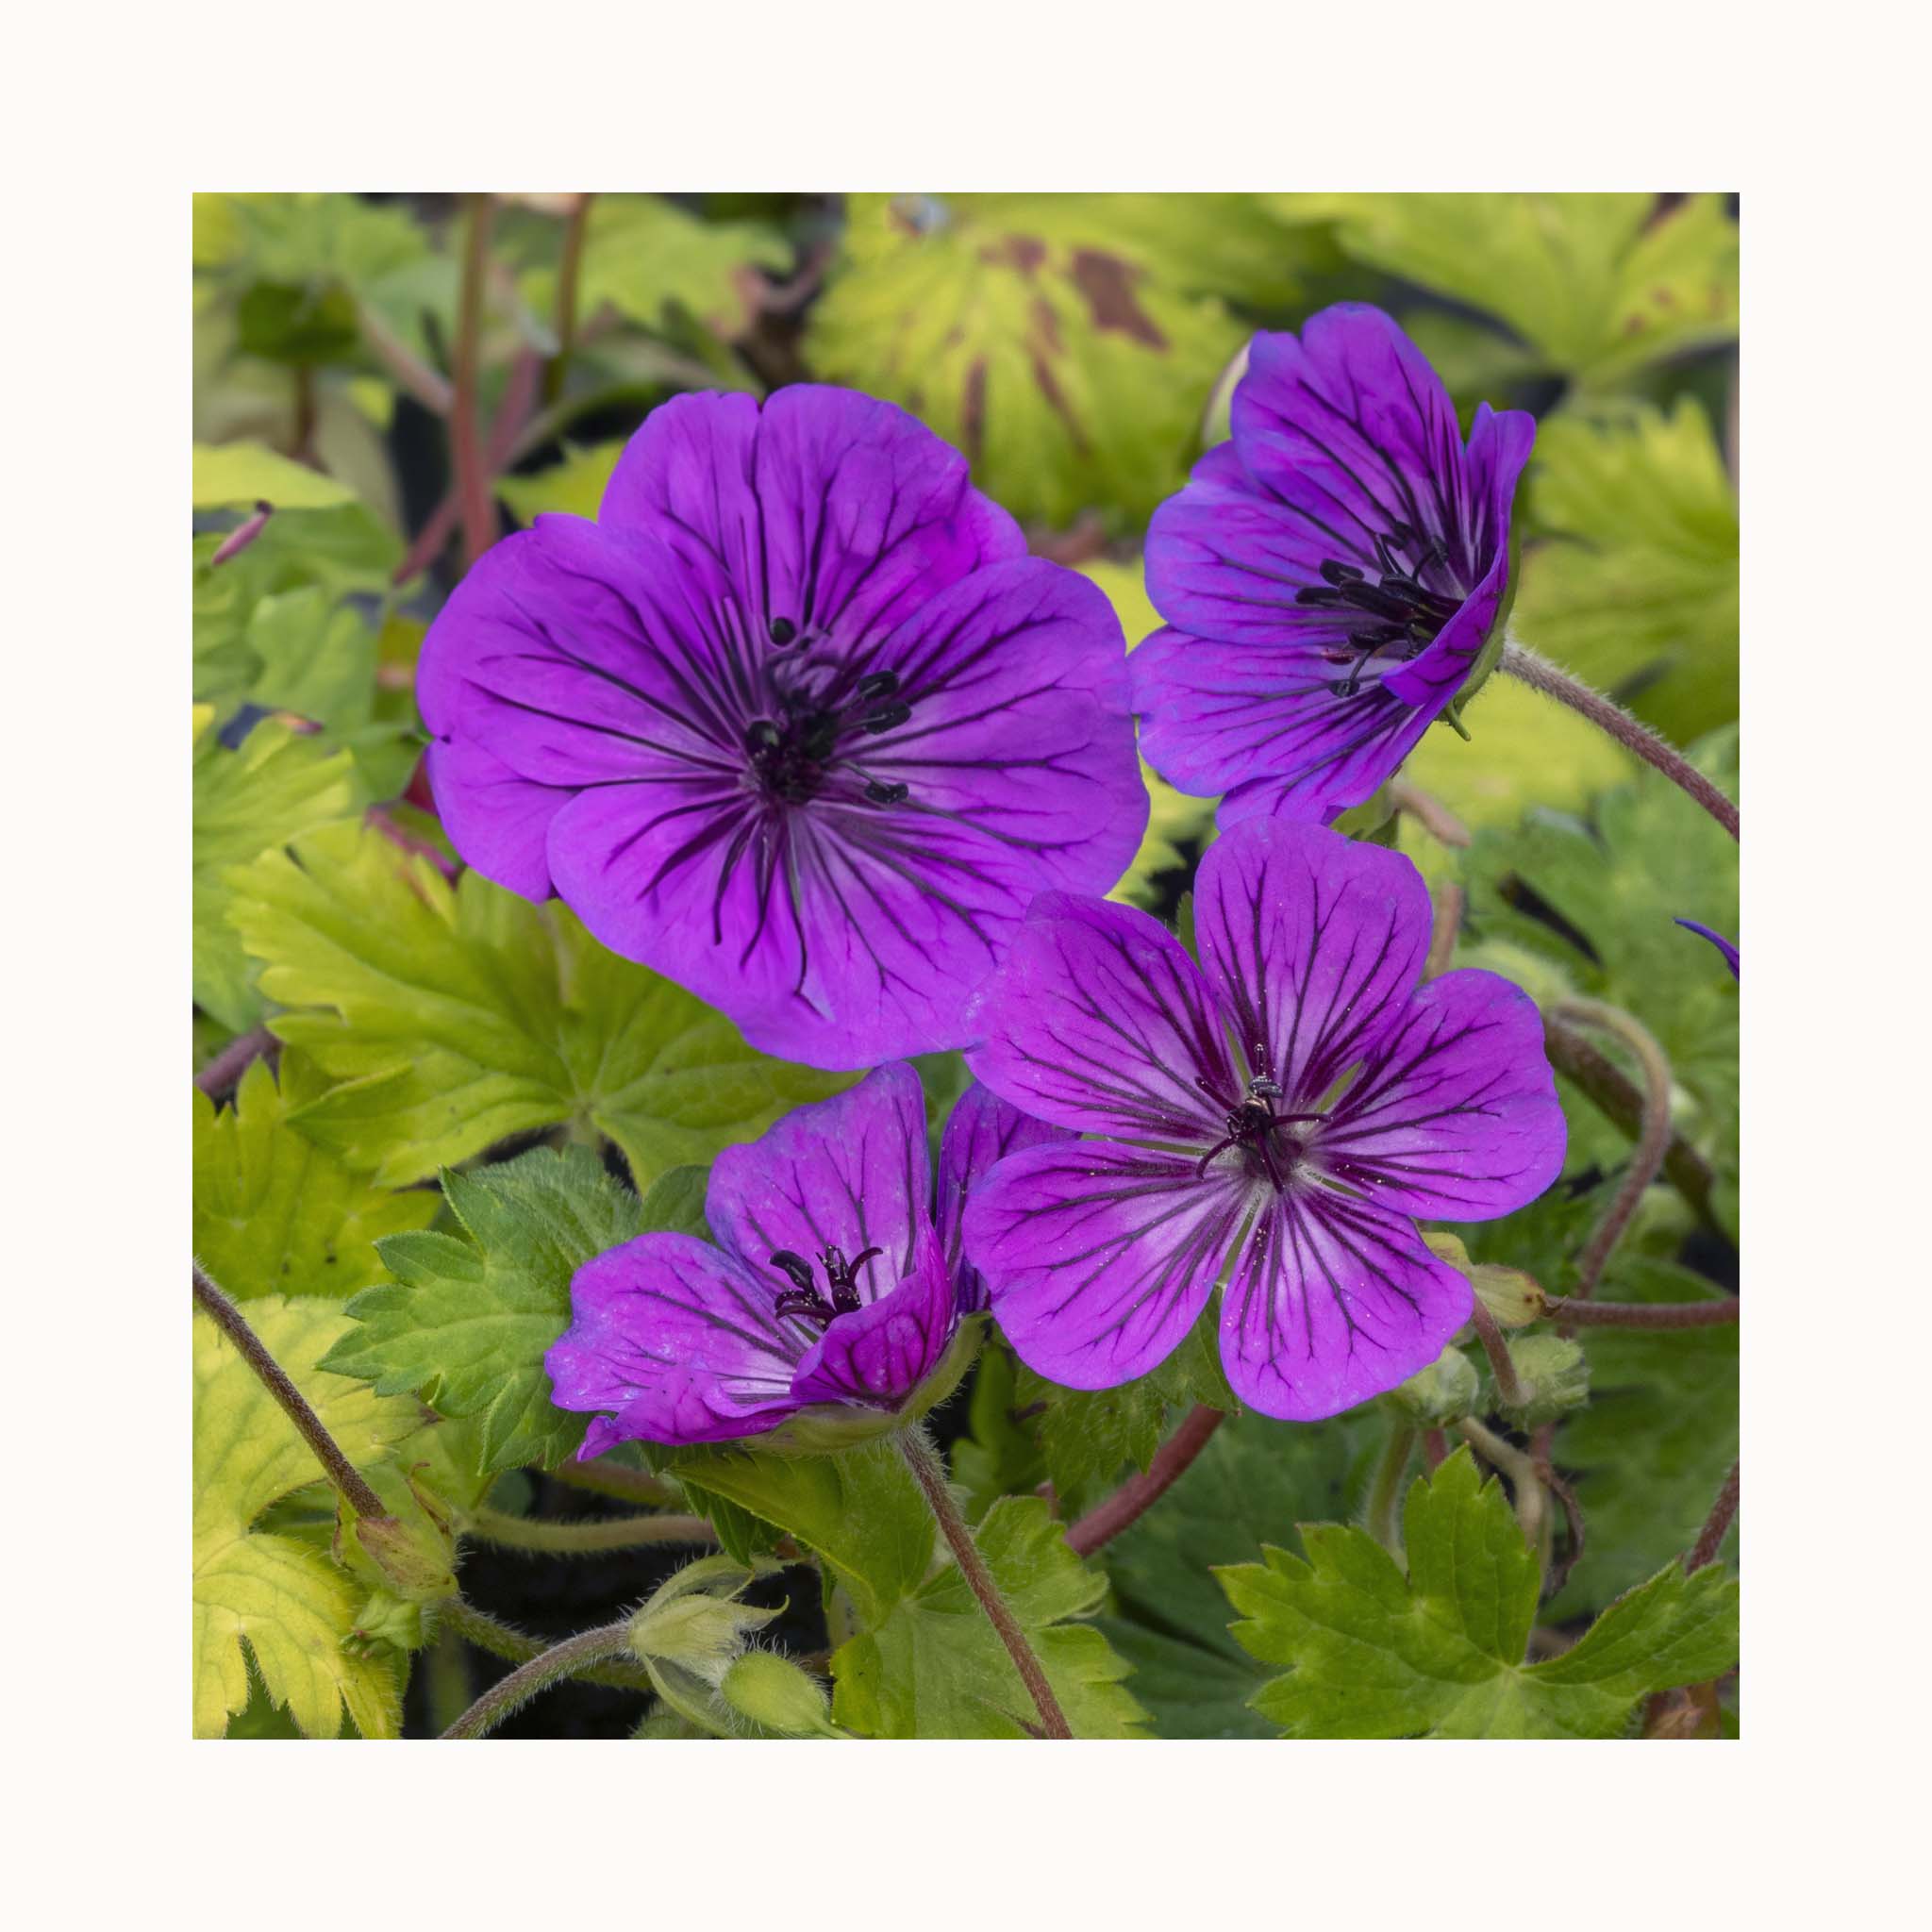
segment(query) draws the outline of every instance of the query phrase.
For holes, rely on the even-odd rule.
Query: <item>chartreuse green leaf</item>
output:
[[[840,1647],[833,1658],[835,1721],[864,1736],[891,1738],[1015,1738],[1034,1720],[1032,1703],[1000,1639],[956,1566],[948,1564],[898,1604],[880,1624]],[[1061,1527],[1038,1497],[1005,1497],[993,1505],[974,1535],[979,1553],[1043,1668],[1076,1738],[1121,1738],[1143,1735],[1144,1713],[1123,1685],[1131,1668],[1086,1618],[1097,1608],[1106,1591],[1106,1579],[1067,1549]]]
[[[700,1500],[719,1497],[780,1530],[825,1559],[866,1624],[876,1625],[921,1583],[931,1562],[936,1527],[923,1494],[896,1447],[884,1441],[821,1456],[781,1457],[724,1448],[691,1451],[675,1458],[671,1471]]]
[[[1100,1624],[1117,1651],[1135,1666],[1134,1692],[1153,1714],[1154,1729],[1162,1738],[1269,1737],[1274,1727],[1248,1704],[1267,1675],[1228,1634],[1228,1604],[1214,1579],[1214,1566],[1241,1561],[1263,1542],[1286,1539],[1297,1521],[1348,1517],[1359,1500],[1385,1423],[1373,1408],[1314,1425],[1286,1425],[1251,1413],[1225,1419],[1173,1491],[1105,1549],[1102,1557],[1112,1583],[1115,1610]]]
[[[1548,1613],[1557,1619],[1593,1608],[1693,1543],[1739,1448],[1739,1332],[1735,1324],[1671,1331],[1590,1327],[1581,1333],[1592,1382],[1590,1406],[1565,1421],[1555,1441],[1557,1465],[1573,1473],[1589,1530],[1584,1552]],[[1620,1255],[1599,1298],[1642,1302],[1693,1300],[1713,1292],[1708,1282],[1667,1261]]]
[[[594,521],[597,517],[606,487],[625,444],[622,439],[568,450],[562,462],[529,475],[505,476],[496,484],[496,493],[526,525],[542,513],[564,513]]]
[[[1341,249],[1357,260],[1494,315],[1535,351],[1540,366],[1593,385],[1606,384],[1657,360],[1730,340],[1738,329],[1739,250],[1737,228],[1716,195],[1692,195],[1663,213],[1651,193],[1294,193],[1274,198],[1282,215],[1293,220],[1331,220]]]
[[[282,1057],[278,1076],[259,1058],[243,1074],[231,1108],[220,1110],[200,1091],[193,1092],[193,1242],[196,1258],[231,1297],[241,1301],[264,1294],[347,1296],[383,1277],[374,1242],[383,1236],[425,1227],[438,1213],[439,1198],[429,1191],[391,1192],[370,1185],[289,1124],[288,1114],[318,1091],[313,1068],[292,1050]]]
[[[192,502],[195,508],[247,505],[265,500],[278,509],[325,508],[355,502],[354,493],[336,479],[281,455],[257,441],[243,441],[216,446],[195,441],[192,452]]]
[[[252,1528],[268,1507],[321,1476],[314,1456],[234,1346],[208,1317],[193,1319],[193,1726],[196,1736],[218,1737],[250,1701],[250,1657],[269,1697],[309,1737],[335,1737],[344,1709],[364,1737],[394,1737],[400,1726],[401,1688],[390,1658],[345,1646],[366,1590],[309,1541]],[[367,1465],[421,1424],[415,1404],[383,1397],[364,1386],[316,1372],[314,1365],[347,1324],[339,1302],[269,1296],[249,1305],[249,1324],[354,1463]]]
[[[199,716],[192,768],[192,891],[194,1003],[238,1032],[254,1024],[262,1008],[240,938],[226,919],[232,891],[226,875],[230,868],[359,809],[365,800],[351,757],[271,719],[257,724],[238,747],[230,750]]]
[[[1525,641],[1589,681],[1626,696],[1633,709],[1678,743],[1737,718],[1739,702],[1740,530],[1736,494],[1703,408],[1686,395],[1669,416],[1647,407],[1601,421],[1559,415],[1541,426],[1528,496],[1532,527],[1543,535],[1525,551],[1514,623]]]
[[[1112,530],[1141,523],[1183,479],[1216,378],[1245,333],[1207,289],[1217,287],[1211,236],[1235,197],[1183,197],[1163,208],[1157,197],[1000,194],[849,197],[842,263],[811,315],[807,356],[819,375],[902,404],[971,458],[976,482],[1018,516],[1063,525],[1091,506]],[[1287,259],[1289,241],[1275,234],[1276,260]]]
[[[1302,1525],[1307,1559],[1269,1547],[1263,1560],[1216,1572],[1241,1618],[1233,1634],[1261,1662],[1291,1667],[1257,1692],[1254,1707],[1292,1738],[1484,1737],[1608,1737],[1621,1733],[1639,1701],[1652,1692],[1717,1676],[1737,1660],[1737,1586],[1710,1568],[1687,1577],[1675,1563],[1615,1602],[1572,1650],[1534,1666],[1523,1661],[1537,1608],[1540,1571],[1499,1483],[1482,1480],[1466,1446],[1411,1488],[1403,1515],[1407,1573],[1364,1530],[1329,1524]]]
[[[359,1293],[347,1310],[355,1320],[326,1356],[325,1368],[373,1383],[378,1395],[414,1392],[442,1416],[475,1419],[477,1464],[483,1472],[563,1462],[582,1442],[586,1418],[552,1407],[543,1356],[570,1321],[570,1279],[583,1262],[638,1235],[669,1226],[689,1229],[689,1191],[679,1174],[666,1175],[644,1201],[608,1175],[591,1149],[536,1149],[513,1160],[441,1177],[445,1196],[467,1239],[424,1231],[391,1234],[377,1245],[381,1259],[395,1279]]]
[[[749,274],[755,268],[783,271],[790,259],[790,248],[771,228],[751,222],[706,224],[658,195],[598,195],[589,210],[579,280],[579,309],[588,317],[607,304],[649,330],[665,327],[678,308],[725,341],[741,335],[753,317],[756,285]],[[554,277],[545,270],[529,277],[526,293],[541,312],[547,312]]]
[[[434,866],[370,830],[337,825],[237,873],[232,918],[249,952],[262,963],[261,989],[287,1008],[272,1022],[281,1039],[305,1050],[335,1084],[294,1116],[302,1131],[382,1185],[399,1185],[472,1158],[509,1134],[565,1124],[605,1133],[621,1147],[641,1188],[679,1163],[707,1162],[724,1144],[754,1138],[784,1111],[848,1085],[851,1077],[794,1067],[753,1052],[731,1024],[671,982],[602,948],[562,905],[534,906],[469,871],[453,887]]]

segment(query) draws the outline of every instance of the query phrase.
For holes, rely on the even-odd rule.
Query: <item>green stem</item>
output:
[[[1561,1297],[1546,1298],[1545,1312],[1550,1318],[1574,1325],[1597,1325],[1656,1330],[1683,1329],[1736,1324],[1740,1318],[1740,1299],[1733,1294],[1683,1303],[1643,1304],[1574,1300]]]
[[[542,1644],[458,1597],[448,1598],[434,1607],[438,1624],[479,1650],[518,1665],[542,1655]],[[656,1687],[643,1666],[615,1661],[581,1673],[583,1680],[599,1686],[656,1695]]]
[[[1685,758],[1682,754],[1617,704],[1512,639],[1505,643],[1498,668],[1545,695],[1572,708],[1676,784],[1727,831],[1734,840],[1740,837],[1740,808]]]
[[[480,417],[481,335],[493,208],[492,196],[483,193],[469,195],[469,203],[454,363],[454,391],[449,417],[453,462],[466,564],[473,566],[495,541],[495,516]]]
[[[650,1507],[663,1507],[684,1500],[681,1491],[662,1478],[603,1460],[570,1462],[545,1473],[549,1480],[592,1493]]]
[[[1034,1704],[1044,1737],[1070,1740],[1074,1735],[1035,1653],[987,1568],[952,1497],[944,1471],[924,1433],[915,1425],[900,1433],[898,1442],[968,1585],[1000,1638]]]
[[[1670,1065],[1656,1039],[1631,1014],[1602,1002],[1577,999],[1559,1002],[1552,1010],[1557,1021],[1572,1021],[1615,1034],[1633,1051],[1645,1075],[1645,1097],[1640,1134],[1624,1181],[1579,1256],[1577,1299],[1591,1299],[1608,1261],[1644,1195],[1660,1173],[1672,1135],[1670,1108],[1672,1079]]]
[[[299,1390],[261,1342],[232,1300],[195,1264],[192,1268],[193,1299],[222,1329],[302,1436],[333,1484],[358,1518],[378,1522],[391,1521],[383,1504],[357,1470]]]
[[[1421,1433],[1414,1425],[1398,1422],[1391,1429],[1374,1472],[1366,1507],[1367,1525],[1371,1533],[1399,1562],[1403,1557],[1400,1528],[1404,1479]]]
[[[717,1537],[710,1524],[700,1516],[669,1514],[562,1522],[516,1516],[479,1505],[464,1513],[460,1525],[463,1533],[503,1547],[554,1555],[589,1555],[644,1545],[670,1543],[716,1543]]]
[[[492,1686],[441,1735],[445,1740],[484,1737],[541,1691],[628,1651],[631,1624],[627,1621],[583,1632],[543,1652]]]

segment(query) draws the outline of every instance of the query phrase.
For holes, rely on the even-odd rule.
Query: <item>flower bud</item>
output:
[[[819,1682],[791,1661],[770,1651],[747,1650],[729,1665],[719,1686],[723,1697],[736,1711],[766,1730],[792,1737],[839,1735],[830,1721],[828,1699]]]
[[[1446,1347],[1436,1361],[1390,1391],[1390,1398],[1410,1421],[1429,1427],[1445,1426],[1475,1411],[1481,1381],[1474,1367],[1458,1348]]]
[[[1526,1428],[1553,1421],[1585,1404],[1589,1391],[1589,1368],[1582,1348],[1575,1341],[1550,1334],[1522,1336],[1511,1342],[1508,1348],[1522,1391],[1519,1403],[1502,1406],[1502,1413],[1516,1426]]]
[[[706,1558],[686,1566],[663,1585],[633,1618],[629,1643],[641,1661],[674,1665],[716,1687],[732,1662],[747,1648],[750,1636],[782,1612],[741,1604],[737,1599],[756,1574],[727,1556]]]

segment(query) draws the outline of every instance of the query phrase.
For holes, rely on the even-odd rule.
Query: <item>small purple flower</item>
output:
[[[1119,622],[1095,585],[1026,551],[1013,519],[969,486],[964,458],[897,408],[842,390],[801,385],[759,404],[745,394],[684,395],[654,411],[619,459],[596,523],[548,515],[491,549],[460,584],[425,641],[418,684],[433,791],[449,835],[472,866],[526,898],[563,897],[605,944],[668,975],[731,1016],[757,1047],[824,1067],[851,1068],[963,1043],[963,999],[999,956],[1039,889],[1107,890],[1134,856],[1145,823]]]
[[[1704,938],[1719,951],[1735,978],[1739,977],[1740,954],[1736,945],[1710,927],[1699,922],[1680,917],[1673,922]]]
[[[573,1323],[544,1357],[558,1407],[595,1413],[579,1456],[589,1458],[625,1440],[698,1444],[769,1433],[808,1411],[833,1407],[792,1432],[804,1447],[877,1429],[946,1364],[961,1316],[984,1307],[983,1291],[958,1257],[959,1208],[988,1164],[1006,1149],[1034,1145],[1060,1131],[1027,1120],[976,1086],[959,1099],[942,1138],[937,1225],[921,1081],[908,1065],[884,1065],[843,1094],[792,1110],[756,1142],[725,1149],[710,1170],[706,1216],[717,1245],[680,1233],[649,1233],[600,1255],[578,1270],[572,1283]]]
[[[992,1309],[1011,1345],[1040,1374],[1079,1389],[1109,1388],[1148,1373],[1178,1346],[1223,1282],[1219,1338],[1230,1386],[1241,1399],[1272,1417],[1319,1420],[1393,1387],[1435,1359],[1471,1310],[1470,1284],[1428,1253],[1412,1217],[1491,1220],[1533,1201],[1559,1174],[1567,1138],[1535,1004],[1491,973],[1461,969],[1421,983],[1431,922],[1426,889],[1407,858],[1304,823],[1258,818],[1226,831],[1200,861],[1196,903],[1200,965],[1147,913],[1067,893],[1041,895],[1002,967],[976,997],[973,1070],[991,1090],[1038,1118],[1101,1137],[1010,1154],[979,1181],[965,1213],[965,1253],[990,1281]]]
[[[1531,415],[1479,406],[1465,447],[1451,399],[1432,367],[1389,315],[1353,302],[1310,316],[1301,334],[1257,334],[1232,405],[1231,439],[1204,457],[1185,488],[1154,516],[1145,548],[1148,595],[1167,624],[1130,660],[1144,757],[1177,788],[1206,795],[1224,792],[1222,825],[1265,812],[1324,823],[1375,792],[1465,682],[1507,604],[1512,495],[1536,435]]]

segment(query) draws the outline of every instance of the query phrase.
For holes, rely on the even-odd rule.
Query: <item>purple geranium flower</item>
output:
[[[937,1223],[921,1082],[908,1065],[884,1065],[843,1094],[792,1110],[755,1143],[726,1148],[711,1169],[705,1210],[717,1245],[680,1233],[649,1233],[597,1256],[572,1281],[573,1323],[544,1357],[558,1407],[596,1413],[579,1455],[587,1458],[628,1439],[691,1444],[766,1434],[827,1405],[790,1431],[801,1446],[847,1439],[894,1424],[916,1394],[936,1399],[941,1369],[964,1362],[952,1349],[961,1316],[985,1307],[977,1280],[958,1257],[959,1209],[986,1167],[1005,1151],[1059,1134],[974,1086],[958,1101],[942,1138]]]
[[[1735,978],[1739,977],[1740,956],[1738,946],[1707,925],[1696,921],[1679,917],[1674,923],[1706,939],[1719,951]]]
[[[1411,1217],[1472,1221],[1500,1217],[1534,1199],[1558,1175],[1567,1139],[1535,1005],[1517,987],[1485,971],[1460,970],[1420,982],[1431,928],[1427,891],[1407,858],[1306,824],[1257,818],[1225,832],[1200,862],[1195,901],[1201,964],[1141,910],[1064,893],[1041,895],[1002,967],[974,1000],[980,1041],[968,1059],[987,1087],[1037,1117],[1104,1138],[1038,1147],[1005,1158],[979,1183],[965,1212],[965,1252],[990,1282],[993,1311],[1010,1343],[1038,1373],[1074,1388],[1108,1388],[1146,1374],[1175,1349],[1223,1282],[1220,1336],[1229,1383],[1240,1399],[1274,1417],[1318,1420],[1390,1389],[1432,1361],[1471,1311],[1470,1283],[1429,1254]]]
[[[1095,585],[1026,551],[1013,520],[969,486],[964,458],[897,408],[840,389],[796,386],[759,405],[745,394],[684,395],[654,411],[619,459],[596,524],[553,515],[498,544],[470,572],[430,630],[418,678],[432,788],[450,838],[477,871],[530,899],[560,894],[604,943],[667,974],[733,1017],[758,1047],[825,1067],[853,1067],[961,1043],[963,998],[1001,954],[1034,891],[1051,887],[1106,891],[1135,853],[1145,823],[1119,623]]]
[[[1154,516],[1145,550],[1148,595],[1168,625],[1133,654],[1132,674],[1144,756],[1174,785],[1206,795],[1225,792],[1221,824],[1265,812],[1324,823],[1375,792],[1466,681],[1507,605],[1512,495],[1536,435],[1531,415],[1479,406],[1465,447],[1450,398],[1432,367],[1390,317],[1370,306],[1341,303],[1310,317],[1301,334],[1257,334],[1232,403],[1232,440],[1207,454],[1184,489]]]

